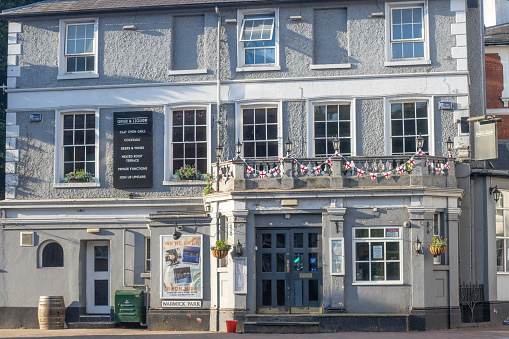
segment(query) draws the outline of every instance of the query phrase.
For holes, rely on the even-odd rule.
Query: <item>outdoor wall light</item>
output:
[[[420,255],[420,254],[422,250],[422,242],[418,239],[420,238],[416,237],[416,241],[414,243],[414,247],[416,254],[416,255]]]
[[[493,197],[496,203],[498,202],[502,194],[498,189],[498,185],[497,185],[493,187],[490,187],[489,191],[492,196],[493,194]]]
[[[243,247],[241,243],[240,244],[240,240],[238,240],[237,244],[235,246],[235,253],[236,253],[238,257],[242,256],[243,252]]]
[[[285,141],[285,145],[287,154],[287,157],[291,157],[292,147],[292,143],[289,138],[288,136],[286,143]]]
[[[237,153],[237,158],[240,157],[240,153],[242,152],[242,144],[238,138],[238,142],[235,145],[236,155]]]
[[[338,153],[340,149],[340,146],[341,142],[339,138],[337,137],[335,137],[332,142],[335,153]]]
[[[178,240],[181,236],[181,233],[176,230],[178,229],[180,229],[184,228],[182,226],[178,226],[176,222],[174,222],[174,228],[175,226],[174,230],[173,237],[174,240]]]
[[[222,158],[223,154],[223,149],[222,147],[218,145],[215,149],[216,153],[216,157],[218,162],[220,162]]]
[[[420,133],[419,136],[416,137],[416,141],[417,149],[422,149],[424,144],[424,139]]]
[[[449,154],[451,154],[453,150],[454,144],[455,143],[451,140],[450,136],[446,142],[446,146]]]

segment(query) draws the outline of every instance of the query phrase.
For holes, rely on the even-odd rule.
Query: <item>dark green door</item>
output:
[[[257,304],[259,313],[321,313],[322,287],[321,233],[321,228],[295,228],[293,229],[257,229],[257,249],[256,253],[257,271]]]

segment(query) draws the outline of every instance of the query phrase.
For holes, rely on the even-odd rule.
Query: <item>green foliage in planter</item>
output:
[[[184,165],[186,166],[182,167],[174,172],[174,176],[179,180],[197,180],[201,179],[202,174],[196,169],[195,170],[194,166],[188,165]]]
[[[432,243],[430,244],[429,245],[430,248],[433,247],[438,249],[441,248],[447,247],[447,239],[445,238],[438,237],[434,236],[433,239]]]
[[[211,250],[224,250],[228,251],[231,249],[232,245],[229,244],[225,241],[217,240],[215,246],[213,246],[212,245]]]
[[[82,169],[81,170],[77,170],[74,172],[66,173],[64,176],[65,181],[68,182],[75,180],[79,181],[90,182],[94,181],[94,176],[93,174]]]
[[[205,175],[206,185],[203,190],[203,192],[205,195],[209,194],[213,192],[213,188],[212,185],[214,181],[214,177],[209,173],[207,172]]]

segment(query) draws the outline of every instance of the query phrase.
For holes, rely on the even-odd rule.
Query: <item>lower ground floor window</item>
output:
[[[368,228],[356,227],[353,230],[354,266],[354,282],[372,282],[389,281],[394,282],[401,281],[401,268],[402,270],[401,256],[402,248],[401,229],[392,227],[372,227]]]

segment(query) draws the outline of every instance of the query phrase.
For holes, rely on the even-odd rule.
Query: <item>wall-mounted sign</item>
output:
[[[29,117],[29,121],[32,122],[41,122],[42,120],[42,114],[40,113],[31,113]]]
[[[172,235],[161,236],[161,298],[164,299],[203,299],[202,282],[202,235],[182,235],[178,240],[174,240]]]
[[[498,149],[497,126],[497,122],[493,122],[475,121],[474,124],[475,155],[475,160],[483,160],[494,159],[498,158]]]
[[[331,266],[330,273],[332,275],[344,275],[344,238],[330,238],[330,268]]]
[[[153,138],[152,129],[153,123],[151,111],[138,111],[136,112],[114,112],[114,188],[151,188],[153,184]]]
[[[165,308],[201,308],[202,304],[202,301],[175,301],[163,300],[162,303],[162,307]]]

